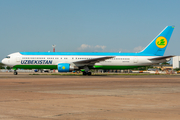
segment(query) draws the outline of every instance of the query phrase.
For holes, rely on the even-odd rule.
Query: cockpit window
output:
[[[10,56],[6,56],[6,58],[10,58]]]

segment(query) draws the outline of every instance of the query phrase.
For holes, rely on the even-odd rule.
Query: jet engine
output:
[[[70,72],[77,69],[79,68],[77,66],[73,66],[68,63],[59,63],[58,66],[58,72]]]

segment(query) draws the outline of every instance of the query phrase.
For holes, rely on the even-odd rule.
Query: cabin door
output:
[[[17,63],[18,62],[20,62],[20,57],[18,55],[16,58]]]
[[[138,63],[138,58],[136,57],[134,57],[134,63]]]

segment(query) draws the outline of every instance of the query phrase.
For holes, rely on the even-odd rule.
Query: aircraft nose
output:
[[[1,63],[6,64],[6,63],[4,58],[1,62]]]

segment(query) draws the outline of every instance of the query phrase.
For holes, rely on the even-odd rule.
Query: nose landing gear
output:
[[[18,74],[16,70],[14,70],[14,75],[17,75]]]

